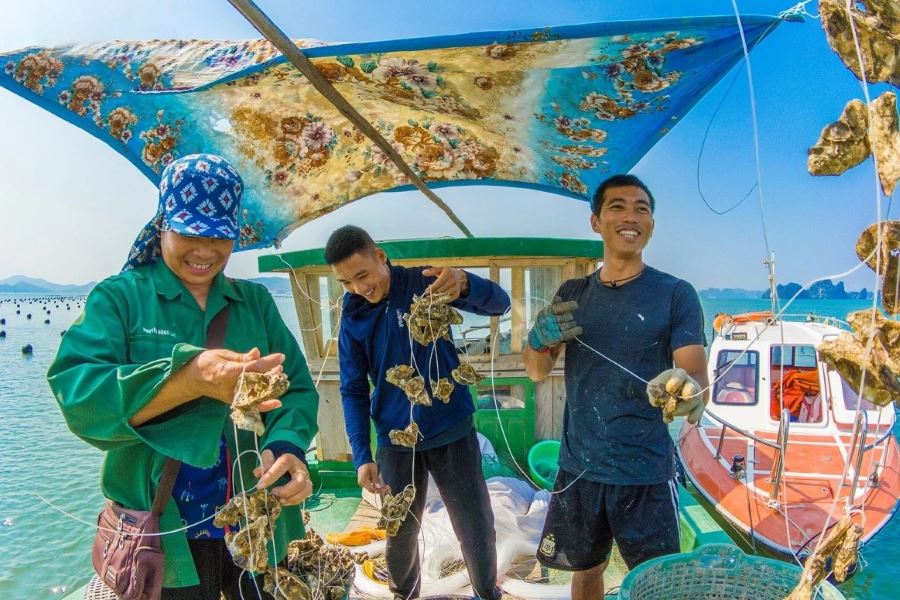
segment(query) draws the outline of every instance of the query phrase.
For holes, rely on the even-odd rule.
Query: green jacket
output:
[[[218,275],[212,285],[205,313],[162,260],[125,272],[100,282],[89,295],[84,311],[63,336],[57,355],[48,372],[48,381],[70,429],[82,439],[107,453],[100,474],[103,495],[131,509],[149,510],[166,456],[200,467],[212,467],[218,456],[218,443],[224,432],[232,458],[255,447],[252,432],[240,431],[236,442],[227,404],[205,397],[189,402],[142,426],[132,427],[128,420],[157,395],[169,376],[202,352],[210,320],[229,302],[231,306],[224,347],[243,353],[257,347],[263,355],[277,351],[285,354],[284,370],[290,381],[290,388],[281,398],[283,406],[264,415],[266,430],[259,443],[260,450],[275,441],[287,441],[306,451],[316,432],[318,397],[298,343],[283,321],[270,294],[263,286]],[[165,560],[164,587],[185,587],[199,583],[184,532],[162,537]],[[274,561],[282,560],[288,541],[305,535],[298,506],[283,509],[276,527]],[[243,479],[244,489],[251,489],[257,481],[251,474],[258,462],[253,452],[242,455],[234,480]],[[160,519],[160,528],[165,532],[184,526],[175,502],[169,501]],[[270,564],[274,556],[270,544]]]

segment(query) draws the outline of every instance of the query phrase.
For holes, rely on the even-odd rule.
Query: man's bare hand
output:
[[[271,493],[278,498],[283,505],[297,505],[312,494],[312,485],[307,466],[296,456],[290,453],[283,454],[276,460],[271,450],[264,450],[261,455],[262,459],[262,464],[254,470],[253,474],[258,478],[257,488],[263,489],[272,484],[285,474],[290,474],[291,479],[288,483],[272,489]]]
[[[373,462],[365,464],[358,468],[357,472],[358,478],[358,483],[360,487],[376,494],[383,494],[390,493],[390,487],[382,482],[377,464]]]
[[[436,280],[427,287],[424,292],[425,295],[434,294],[447,293],[452,301],[468,293],[468,278],[466,272],[459,269],[447,267],[432,267],[422,271],[422,275],[428,277],[436,277]]]

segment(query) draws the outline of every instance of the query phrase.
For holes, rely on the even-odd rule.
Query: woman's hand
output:
[[[188,378],[196,388],[196,395],[210,397],[230,405],[234,396],[235,387],[242,372],[282,372],[285,354],[277,353],[262,356],[256,347],[246,353],[239,353],[223,349],[206,350],[198,355],[186,366]],[[279,400],[269,400],[254,407],[263,412],[282,406]]]
[[[297,505],[312,494],[312,484],[306,464],[296,456],[290,453],[283,454],[276,460],[271,450],[264,450],[261,455],[262,459],[262,464],[254,470],[253,474],[258,478],[257,489],[266,488],[286,473],[290,474],[291,479],[288,483],[272,489],[271,493],[278,498],[283,505]]]

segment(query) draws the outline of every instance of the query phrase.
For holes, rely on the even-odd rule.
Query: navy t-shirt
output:
[[[673,444],[661,415],[661,409],[650,405],[646,391],[646,384],[573,339],[566,346],[565,367],[566,401],[560,460],[561,468],[592,481],[621,485],[647,485],[665,482],[674,476]],[[577,300],[579,307],[574,314],[576,322],[583,328],[582,341],[646,381],[673,366],[673,351],[687,345],[706,345],[702,309],[696,291],[689,283],[647,266],[638,278],[620,287],[610,288],[600,283],[597,271],[585,278],[565,281],[557,293],[564,300]]]

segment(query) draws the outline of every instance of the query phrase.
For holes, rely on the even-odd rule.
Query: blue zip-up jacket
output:
[[[374,421],[379,446],[390,446],[389,432],[394,429],[404,429],[410,422],[410,402],[403,390],[385,380],[386,370],[400,364],[410,365],[411,343],[415,356],[415,360],[421,371],[427,369],[432,348],[410,340],[408,329],[401,316],[409,311],[414,293],[420,296],[435,278],[421,275],[425,267],[408,268],[391,265],[391,282],[388,297],[377,304],[369,303],[364,297],[349,292],[344,294],[339,340],[340,387],[346,428],[356,468],[373,461],[370,446],[370,417]],[[432,407],[415,405],[412,413],[422,435],[420,444],[427,447],[428,441],[473,415],[474,406],[468,387],[455,383],[450,402],[446,404],[432,397]],[[467,272],[469,289],[467,295],[451,303],[455,308],[480,315],[499,316],[510,308],[509,295],[497,284]],[[440,377],[450,378],[451,371],[459,366],[460,361],[453,343],[443,338],[436,342],[436,358],[432,358],[432,378],[436,377],[434,364],[439,365]],[[420,372],[426,379],[426,389],[431,396],[427,373]],[[370,396],[370,379],[374,386]]]

